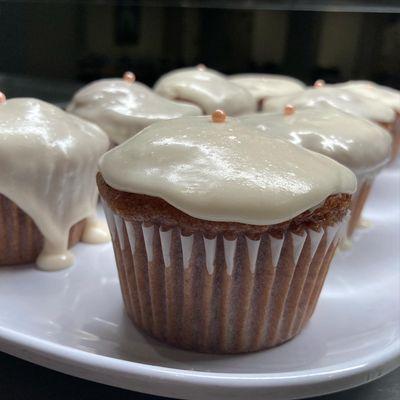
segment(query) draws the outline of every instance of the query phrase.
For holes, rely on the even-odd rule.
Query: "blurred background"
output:
[[[354,79],[368,79],[400,89],[400,0],[385,1],[329,0],[323,1],[209,0],[197,1],[22,1],[0,0],[0,88],[8,97],[21,96],[35,96],[49,101],[60,102],[67,101],[75,90],[84,83],[101,77],[120,76],[126,70],[134,71],[139,81],[152,85],[160,75],[171,69],[201,63],[228,74],[242,72],[262,72],[288,74],[310,83],[320,78],[332,82]]]

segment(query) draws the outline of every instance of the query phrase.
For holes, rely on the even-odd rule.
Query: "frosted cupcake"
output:
[[[335,85],[336,86],[350,91],[357,95],[362,96],[376,102],[381,103],[391,108],[395,113],[395,120],[389,124],[388,128],[393,137],[392,160],[396,158],[400,148],[400,91],[394,89],[389,87],[378,85],[369,81],[350,81]]]
[[[262,110],[263,102],[268,101],[268,99],[279,96],[286,96],[301,92],[305,89],[305,84],[296,79],[287,76],[270,74],[252,73],[247,74],[237,74],[229,77],[230,81],[248,90],[255,99],[258,106],[258,110]]]
[[[5,97],[1,95],[0,114],[0,170],[4,172],[0,174],[0,252],[0,265],[9,265],[36,262],[39,268],[46,270],[60,269],[72,265],[74,261],[73,254],[67,249],[80,241],[96,243],[110,240],[107,227],[97,220],[95,210],[98,194],[95,181],[98,158],[110,147],[107,135],[96,126],[79,118],[69,114],[54,106],[36,99],[26,98],[18,98],[5,101]]]
[[[352,211],[348,227],[348,237],[350,237],[360,220],[362,210],[375,177],[383,167],[390,160],[391,144],[391,136],[385,129],[363,118],[356,117],[329,106],[297,110],[293,107],[288,106],[279,113],[256,114],[242,117],[241,121],[249,127],[260,131],[269,136],[285,139],[309,149],[325,155],[337,161],[352,170],[357,178],[358,188],[352,199]]]
[[[245,89],[228,80],[226,76],[214,70],[207,68],[202,65],[196,67],[184,68],[172,71],[162,76],[155,84],[154,89],[157,93],[167,98],[187,103],[194,104],[201,108],[204,114],[210,114],[215,110],[219,108],[224,110],[228,115],[235,116],[255,112],[257,108],[256,101],[250,93]]]
[[[255,351],[283,343],[299,333],[314,311],[329,265],[341,236],[353,193],[356,188],[356,178],[351,171],[328,157],[306,150],[287,141],[269,137],[225,116],[221,111],[212,116],[187,118],[155,124],[101,157],[98,184],[111,232],[124,302],[128,314],[137,327],[158,339],[179,347],[203,352],[232,353]]]
[[[67,111],[98,125],[107,133],[112,143],[119,144],[131,137],[144,128],[155,122],[187,116],[202,115],[201,109],[193,105],[180,103],[168,100],[158,95],[145,85],[136,81],[132,73],[127,72],[122,79],[104,79],[93,82],[78,91],[67,108]]]

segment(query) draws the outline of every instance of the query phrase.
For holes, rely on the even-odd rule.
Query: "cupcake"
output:
[[[258,106],[258,111],[262,110],[263,101],[268,101],[268,99],[279,96],[286,96],[301,92],[305,89],[305,85],[299,80],[287,76],[270,74],[253,73],[249,74],[240,74],[229,76],[230,81],[240,86],[249,91],[256,101]]]
[[[313,88],[309,88],[300,93],[288,96],[284,96],[271,99],[263,104],[263,112],[280,112],[288,103],[298,109],[319,107],[324,105],[328,105],[355,116],[365,118],[380,125],[387,130],[393,136],[396,115],[392,108],[381,102],[376,101],[343,88],[337,87],[333,85],[327,85],[322,81],[317,81]]]
[[[393,161],[397,156],[400,149],[400,91],[389,87],[379,85],[369,81],[349,81],[347,82],[335,85],[336,86],[350,91],[357,95],[370,99],[375,102],[381,103],[391,108],[395,113],[395,120],[389,127],[393,136],[392,159]]]
[[[167,98],[187,103],[194,104],[201,108],[204,114],[210,114],[215,110],[219,108],[224,110],[228,115],[235,116],[255,112],[257,108],[256,102],[252,95],[245,89],[228,80],[226,76],[218,72],[201,65],[195,67],[178,69],[164,75],[155,83],[154,90],[159,94]]]
[[[313,151],[323,154],[350,168],[357,177],[357,190],[352,199],[352,210],[347,233],[349,239],[360,220],[361,213],[368,196],[374,178],[390,159],[391,145],[391,136],[386,130],[364,118],[357,117],[326,105],[319,108],[311,108],[298,110],[288,105],[281,113],[271,113],[257,114],[241,117],[241,121],[248,126],[270,136],[284,139]]]
[[[112,237],[123,297],[127,313],[138,328],[155,338],[178,347],[202,352],[221,353],[250,352],[278,345],[290,339],[300,332],[314,311],[329,265],[341,236],[353,193],[356,188],[356,178],[350,170],[329,158],[283,140],[270,137],[247,127],[235,118],[226,118],[222,112],[215,112],[213,116],[185,118],[154,124],[123,144],[108,152],[100,159],[98,183]]]
[[[0,170],[8,172],[0,174],[0,256],[0,265],[9,265],[35,262],[42,270],[56,270],[72,265],[74,261],[73,254],[67,249],[81,240],[93,243],[103,242],[109,240],[108,228],[96,219],[96,209],[97,199],[96,177],[98,158],[110,147],[107,135],[96,126],[45,102],[30,98],[17,98],[5,101],[4,95],[0,97],[4,100],[0,105]]]
[[[96,124],[106,132],[113,144],[120,144],[144,128],[155,122],[187,116],[202,115],[201,111],[197,106],[175,102],[164,98],[158,95],[145,85],[136,81],[133,73],[127,72],[122,79],[103,79],[91,83],[77,92],[68,106],[67,111]]]

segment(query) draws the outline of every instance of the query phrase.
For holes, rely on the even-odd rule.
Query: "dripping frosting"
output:
[[[74,256],[68,249],[69,229],[78,222],[87,219],[88,223],[83,231],[87,241],[103,242],[109,239],[107,230],[99,231],[99,223],[94,215],[97,201],[97,192],[95,184],[98,158],[110,147],[107,135],[96,126],[43,101],[30,98],[15,98],[0,104],[0,170],[8,172],[0,174],[0,193],[7,197],[32,218],[44,237],[44,247],[37,260],[38,267],[47,270],[64,268],[73,264]],[[93,230],[98,231],[99,235],[96,240]]]
[[[286,221],[320,204],[330,195],[340,193],[353,193],[356,188],[355,176],[350,170],[329,158],[302,148],[287,141],[270,137],[247,126],[237,119],[228,117],[221,121],[221,116],[213,113],[213,117],[190,117],[158,123],[147,128],[123,144],[111,150],[101,157],[99,165],[101,174],[108,185],[118,190],[158,197],[191,216],[205,220],[235,222],[258,225],[267,225]]]
[[[158,95],[145,85],[135,81],[134,73],[126,72],[123,79],[104,79],[93,82],[78,91],[67,108],[67,111],[95,123],[103,129],[114,143],[120,144],[154,122],[186,116],[201,114],[201,110],[196,106],[172,101]]]

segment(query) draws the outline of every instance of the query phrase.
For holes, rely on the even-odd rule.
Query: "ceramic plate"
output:
[[[75,266],[67,270],[51,273],[41,272],[30,266],[12,268],[0,267],[0,350],[41,365],[69,374],[95,381],[128,389],[176,398],[197,400],[218,399],[294,399],[334,392],[362,384],[379,377],[400,365],[400,268],[399,264],[400,222],[400,173],[398,164],[386,170],[377,178],[364,216],[373,223],[370,229],[357,231],[352,250],[338,254],[332,266],[316,312],[304,332],[290,342],[271,350],[245,355],[226,356],[198,354],[174,349],[150,339],[137,331],[124,314],[111,245],[93,246],[80,244],[76,248],[77,261]]]

